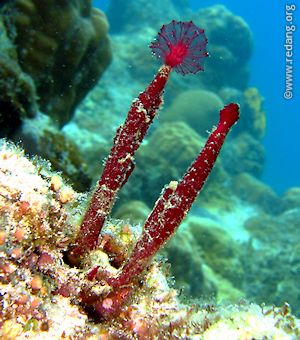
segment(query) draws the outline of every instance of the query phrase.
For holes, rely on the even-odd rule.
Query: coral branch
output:
[[[134,155],[141,143],[162,101],[162,93],[169,76],[171,70],[170,66],[163,65],[159,70],[156,76],[147,88],[133,102],[124,125],[120,126],[115,137],[113,146],[107,160],[101,177],[98,183],[88,208],[82,222],[79,234],[76,241],[76,245],[69,254],[71,261],[76,258],[93,249],[97,246],[99,235],[108,213],[109,214],[118,192],[127,181],[134,167]]]
[[[140,240],[137,243],[130,257],[125,264],[118,276],[109,280],[109,284],[115,288],[119,288],[130,284],[139,277],[149,263],[152,258],[162,246],[174,233],[180,223],[189,210],[191,206],[204,184],[215,163],[220,150],[231,127],[239,119],[239,108],[237,104],[230,104],[220,111],[220,119],[218,125],[210,135],[202,151],[188,170],[180,182],[171,182],[165,189],[145,223],[144,230]]]

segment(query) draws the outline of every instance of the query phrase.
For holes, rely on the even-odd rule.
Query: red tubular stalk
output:
[[[199,28],[191,22],[177,22],[173,20],[169,25],[163,25],[156,39],[150,46],[153,53],[165,63],[159,70],[156,76],[147,88],[133,103],[129,111],[125,123],[118,129],[111,152],[107,160],[101,177],[98,183],[82,222],[79,234],[76,240],[76,244],[69,253],[69,259],[75,263],[81,255],[93,249],[97,246],[100,232],[108,214],[109,214],[118,192],[127,181],[134,168],[133,156],[141,143],[161,103],[162,94],[170,73],[173,67],[177,72],[184,74],[191,73],[196,73],[203,70],[203,60],[207,55],[206,48],[207,40],[202,29]]]
[[[137,243],[131,255],[116,278],[112,278],[108,280],[109,284],[117,290],[134,282],[144,270],[152,258],[162,246],[174,233],[188,211],[204,184],[215,163],[220,150],[231,127],[239,119],[239,105],[231,103],[220,111],[220,119],[218,125],[210,135],[202,151],[188,170],[180,182],[171,182],[165,189],[145,223],[144,231],[140,239]]]
[[[171,70],[170,66],[163,65],[159,70],[157,74],[145,91],[141,93],[137,99],[133,101],[124,124],[120,126],[115,137],[113,146],[107,160],[101,177],[98,183],[90,202],[89,207],[84,216],[76,242],[76,244],[69,254],[70,258],[76,259],[85,253],[93,249],[97,246],[100,233],[107,216],[110,212],[118,192],[127,181],[134,167],[133,156],[140,145],[162,101],[162,94]]]

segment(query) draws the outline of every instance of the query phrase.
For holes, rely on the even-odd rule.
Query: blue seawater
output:
[[[224,5],[234,13],[241,16],[249,25],[254,37],[254,51],[251,63],[251,73],[250,86],[258,87],[265,99],[265,108],[267,115],[267,129],[264,141],[266,153],[266,161],[263,180],[279,193],[282,193],[289,188],[295,186],[300,186],[300,133],[299,129],[300,123],[300,66],[296,62],[300,56],[299,46],[300,42],[299,28],[300,20],[300,5],[295,1],[260,1],[256,0],[239,2],[232,0],[218,2],[210,0],[201,1],[201,7],[205,7],[220,3]],[[288,100],[284,98],[285,85],[286,53],[285,44],[286,22],[286,12],[293,12],[292,22],[296,27],[293,37],[295,42],[293,47],[293,98]],[[199,1],[193,0],[189,2],[194,10],[199,8]],[[293,11],[286,9],[286,5],[294,5],[299,8]]]

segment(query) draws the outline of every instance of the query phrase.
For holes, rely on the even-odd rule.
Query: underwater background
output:
[[[209,57],[201,74],[183,76],[173,73],[166,87],[164,105],[136,156],[135,171],[120,193],[111,217],[142,226],[163,187],[172,180],[180,178],[198,153],[217,120],[219,111],[226,103],[237,102],[240,106],[240,119],[228,137],[218,160],[202,192],[176,234],[160,253],[171,263],[170,275],[175,286],[182,290],[184,299],[192,301],[211,301],[215,303],[234,303],[243,299],[261,304],[283,305],[287,300],[296,316],[300,317],[300,296],[299,291],[300,271],[300,166],[299,109],[300,105],[299,52],[299,10],[294,3],[276,2],[260,2],[164,0],[130,0],[92,1],[97,10],[91,11],[84,1],[74,0],[76,11],[58,10],[49,3],[37,8],[35,15],[20,0],[12,11],[9,5],[1,7],[0,36],[0,136],[21,145],[27,154],[40,156],[50,161],[54,170],[59,171],[67,182],[78,192],[87,192],[94,187],[110,149],[116,129],[123,122],[132,101],[148,84],[160,65],[148,47],[162,25],[173,20],[191,21],[205,29],[208,40]],[[292,77],[287,84],[287,67],[292,65]]]
[[[248,24],[252,32],[254,40],[254,48],[250,63],[251,71],[249,84],[259,88],[263,96],[268,122],[263,142],[266,152],[266,160],[262,177],[277,193],[282,193],[290,187],[300,185],[300,157],[296,157],[300,152],[300,140],[297,136],[300,117],[296,110],[300,107],[300,96],[296,89],[292,100],[286,100],[283,96],[285,85],[285,37],[286,13],[285,5],[294,3],[282,1],[270,2],[261,1],[241,2],[230,0],[220,2],[211,0],[195,1],[189,0],[189,5],[193,10],[217,4],[221,4],[244,19]],[[299,66],[294,62],[293,89],[299,88],[300,76]],[[107,9],[109,1],[100,1],[94,0],[93,3],[100,8]],[[299,26],[299,15],[294,14],[294,24]],[[294,49],[294,60],[299,59],[299,50]],[[295,35],[299,36],[299,30],[296,30]]]

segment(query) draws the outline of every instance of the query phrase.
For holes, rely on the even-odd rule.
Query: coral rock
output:
[[[176,97],[170,106],[162,115],[161,120],[164,122],[184,121],[186,123],[198,133],[202,136],[206,136],[208,129],[209,131],[218,119],[218,113],[224,104],[218,96],[212,92],[204,90],[189,90],[181,93]]]
[[[104,14],[97,9],[91,7],[90,1],[79,0],[65,1],[58,0],[43,2],[36,0],[18,0],[9,5],[11,10],[7,26],[17,48],[18,58],[21,68],[32,77],[36,85],[39,101],[42,111],[50,115],[61,125],[67,122],[73,114],[75,107],[96,83],[108,65],[111,59],[110,43],[107,35],[108,25]]]
[[[254,177],[246,173],[240,173],[233,178],[232,184],[233,184],[232,188],[235,193],[243,200],[256,205],[264,211],[273,214],[277,214],[283,211],[283,203],[274,191],[267,185],[260,181]]]
[[[1,16],[0,19],[0,137],[10,137],[18,130],[21,125],[23,117],[34,117],[37,108],[36,103],[36,97],[35,86],[30,76],[29,76],[23,72],[18,62],[16,52],[14,47],[7,35]]]
[[[213,305],[188,307],[179,301],[175,290],[169,287],[160,265],[154,261],[149,267],[143,281],[135,291],[129,303],[123,306],[120,314],[111,320],[94,320],[92,311],[81,305],[81,295],[88,286],[97,298],[109,305],[107,286],[86,278],[86,268],[94,263],[115,274],[117,269],[112,266],[115,256],[107,249],[107,254],[104,249],[106,240],[110,237],[116,240],[114,251],[131,248],[137,237],[136,232],[127,224],[108,224],[101,245],[82,262],[82,268],[72,267],[65,263],[63,253],[74,240],[79,223],[77,218],[81,214],[82,198],[69,188],[72,194],[67,202],[62,202],[59,198],[59,193],[65,186],[62,179],[50,172],[48,163],[30,162],[18,148],[1,141],[0,162],[0,184],[1,188],[0,211],[0,292],[1,296],[0,337],[4,339],[58,339],[65,338],[74,339],[114,339],[118,338],[125,339],[136,338],[140,339],[171,338],[187,339],[192,338],[216,339],[225,332],[235,339],[267,338],[285,337],[291,339],[299,337],[299,320],[292,316],[287,305],[280,308],[263,309],[256,305],[240,304],[221,308]]]
[[[245,132],[238,135],[230,144],[228,143],[224,149],[224,153],[223,162],[225,168],[230,174],[235,175],[244,172],[246,172],[254,176],[259,178],[262,174],[265,161],[265,154],[264,149],[261,143],[248,133]]]

